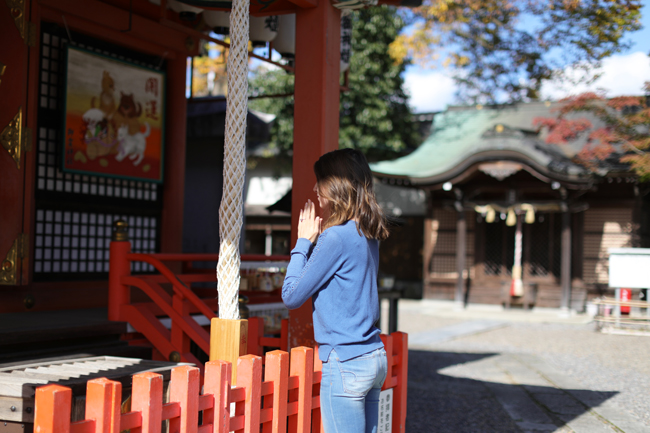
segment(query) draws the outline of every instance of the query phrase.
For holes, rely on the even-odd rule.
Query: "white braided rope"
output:
[[[238,295],[240,280],[240,262],[239,243],[242,224],[243,191],[246,165],[245,148],[248,88],[248,48],[249,26],[249,0],[234,0],[230,20],[230,47],[227,67],[228,87],[225,138],[223,195],[220,207],[220,247],[217,274],[219,301],[219,317],[226,319],[239,319]]]

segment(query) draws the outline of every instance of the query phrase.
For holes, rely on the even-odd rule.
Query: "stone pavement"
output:
[[[466,309],[457,309],[453,302],[401,300],[399,310],[399,329],[409,333],[409,364],[407,432],[566,432],[589,433],[612,432],[650,432],[650,338],[634,336],[612,336],[596,332],[590,318],[586,315],[568,314],[555,309],[505,310],[501,306],[471,305]]]

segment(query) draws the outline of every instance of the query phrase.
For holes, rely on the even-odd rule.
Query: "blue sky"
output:
[[[642,29],[629,35],[627,39],[633,42],[628,50],[603,61],[601,71],[602,77],[590,86],[579,86],[563,87],[561,83],[550,83],[542,88],[542,93],[546,99],[559,99],[568,95],[590,90],[604,89],[610,96],[640,93],[644,81],[650,81],[650,38],[650,6],[645,3],[642,9]],[[446,106],[454,104],[455,100],[456,87],[449,73],[440,69],[423,69],[416,66],[409,66],[404,76],[407,89],[411,97],[409,102],[416,113],[444,110]]]

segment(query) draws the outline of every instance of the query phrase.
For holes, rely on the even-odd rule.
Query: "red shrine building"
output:
[[[0,6],[0,141],[1,204],[0,221],[0,332],[4,332],[0,342],[3,361],[14,355],[43,357],[61,349],[72,336],[100,340],[110,327],[105,317],[108,300],[109,249],[116,219],[126,221],[133,253],[182,253],[186,171],[188,58],[199,55],[199,46],[204,39],[227,46],[210,32],[221,27],[231,7],[230,1],[120,0],[11,0]],[[249,54],[295,73],[295,116],[293,173],[293,209],[291,223],[295,233],[299,204],[315,197],[312,188],[315,180],[311,167],[319,156],[338,147],[341,9],[328,0],[275,0],[250,2],[251,36],[255,26],[274,16],[278,34],[284,30],[283,54],[292,60],[279,62]],[[312,339],[310,304],[290,315],[289,334],[293,345]],[[152,265],[143,262],[131,264],[133,275],[152,271]],[[171,350],[160,350],[160,358],[169,359]],[[173,272],[182,272],[180,265],[168,265]],[[34,347],[47,348],[37,353],[27,353]]]

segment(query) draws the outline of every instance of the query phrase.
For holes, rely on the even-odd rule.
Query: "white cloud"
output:
[[[456,90],[456,86],[452,78],[439,72],[427,71],[416,71],[411,72],[407,71],[404,76],[406,89],[410,96],[410,104],[415,113],[438,111],[444,110],[449,104],[453,103]]]
[[[636,95],[643,94],[643,83],[650,80],[650,58],[644,53],[640,51],[625,55],[616,55],[606,59],[602,63],[602,67],[597,71],[602,74],[600,78],[590,85],[581,84],[576,86],[566,83],[550,82],[542,86],[542,97],[556,100],[571,95],[602,89],[607,92],[607,96]],[[577,74],[572,70],[567,70],[567,75]]]

